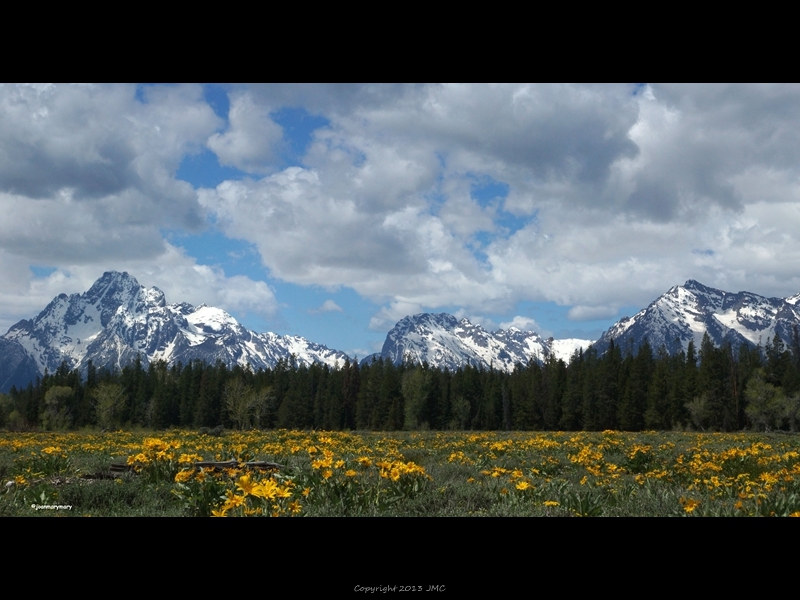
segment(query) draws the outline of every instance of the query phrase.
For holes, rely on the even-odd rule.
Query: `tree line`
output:
[[[276,428],[342,430],[456,429],[461,430],[662,430],[689,429],[709,431],[796,429],[800,420],[800,344],[796,330],[789,348],[777,336],[765,346],[715,347],[706,334],[698,350],[692,341],[687,350],[670,356],[663,347],[654,351],[645,340],[636,353],[613,342],[602,356],[594,348],[574,353],[568,364],[551,356],[542,364],[532,361],[509,372],[467,365],[454,371],[408,362],[398,365],[380,358],[362,366],[348,360],[338,368],[322,364],[299,365],[293,360],[282,360],[272,369],[260,370],[199,362],[172,365],[160,360],[145,366],[140,359],[118,371],[96,368],[90,363],[84,375],[63,365],[58,370],[0,397],[0,428],[62,430],[89,427],[110,428],[137,426],[159,429],[174,427]]]

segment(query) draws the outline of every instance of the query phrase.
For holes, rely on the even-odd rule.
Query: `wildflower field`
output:
[[[226,432],[220,437],[174,430],[162,432],[70,433],[0,433],[0,516],[467,516],[800,516],[800,437],[782,434],[621,433],[425,432],[374,433],[309,432],[287,430]],[[121,466],[121,472],[110,472],[111,463]]]

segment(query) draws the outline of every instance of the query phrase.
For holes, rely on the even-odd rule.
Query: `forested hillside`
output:
[[[467,366],[454,371],[409,363],[397,366],[382,358],[361,366],[347,361],[340,369],[319,363],[308,366],[283,360],[273,369],[251,371],[238,366],[230,370],[221,361],[212,366],[198,361],[169,367],[163,360],[144,367],[140,360],[115,373],[90,366],[85,379],[65,365],[26,387],[0,396],[0,426],[12,429],[66,429],[93,426],[110,429],[125,426],[200,428],[198,427],[393,430],[405,429],[514,430],[659,430],[686,429],[730,431],[745,429],[796,429],[800,418],[800,345],[795,331],[791,350],[779,338],[763,347],[723,345],[717,349],[706,335],[699,349],[690,344],[687,351],[670,356],[664,348],[654,350],[645,342],[636,353],[613,343],[602,356],[594,349],[574,354],[569,364],[551,357],[543,364],[519,365],[511,372]]]

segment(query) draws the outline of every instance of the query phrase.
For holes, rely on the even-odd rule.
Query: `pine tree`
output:
[[[581,412],[582,416],[581,425],[582,429],[588,431],[596,431],[602,429],[599,413],[599,387],[598,379],[600,375],[600,364],[596,348],[590,347],[584,354],[584,359],[585,363],[582,390],[582,408]]]
[[[360,370],[356,361],[352,365],[346,360],[343,373],[342,390],[343,427],[346,429],[355,429],[356,425],[356,405],[359,393],[360,383]]]
[[[629,355],[625,360],[627,375],[622,400],[619,406],[618,422],[621,429],[631,431],[640,431],[644,425],[644,416],[648,395],[648,389],[654,367],[652,350],[646,337],[639,348],[637,355],[634,359]]]
[[[599,430],[617,429],[617,409],[620,395],[619,388],[622,365],[622,358],[619,349],[612,340],[607,351],[600,360],[598,375],[597,419],[596,424]]]
[[[662,430],[672,428],[668,409],[671,383],[670,370],[672,366],[666,347],[662,345],[659,349],[648,390],[647,407],[644,417],[645,425],[648,429]]]
[[[564,430],[575,430],[580,428],[583,419],[582,415],[583,393],[583,381],[585,377],[584,360],[583,350],[574,354],[567,368],[566,386],[563,399],[560,422],[559,427]]]

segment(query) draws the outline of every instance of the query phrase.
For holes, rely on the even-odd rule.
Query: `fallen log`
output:
[[[281,469],[286,467],[278,463],[263,461],[259,461],[241,462],[234,459],[227,461],[204,461],[192,463],[191,466],[198,468],[218,469],[235,468],[258,469]],[[123,463],[111,463],[110,472],[126,472],[134,470],[135,465]]]
[[[133,466],[125,463],[111,463],[110,468],[110,472],[127,472],[133,470]]]
[[[284,466],[274,462],[260,461],[240,462],[234,459],[222,462],[206,461],[193,463],[195,467],[210,468],[217,468],[221,469],[230,468],[259,468],[278,469],[285,468]]]
[[[114,471],[112,464],[112,469],[110,469],[110,472],[99,472],[88,474],[84,474],[80,476],[80,479],[89,480],[117,480],[120,476],[112,471]]]

